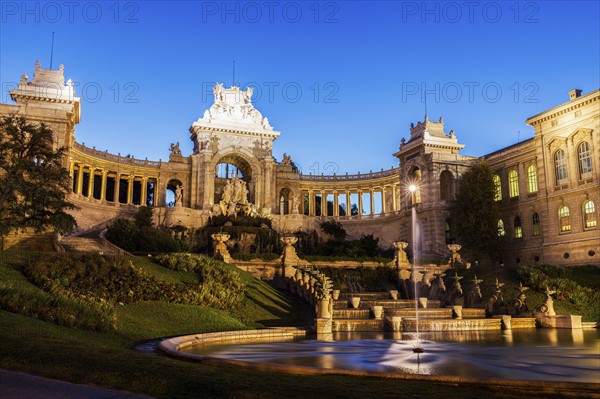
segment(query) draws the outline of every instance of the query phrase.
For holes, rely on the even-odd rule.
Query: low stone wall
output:
[[[44,251],[49,252],[58,251],[55,245],[56,239],[56,235],[53,233],[47,233],[35,234],[33,229],[27,229],[24,231],[14,231],[5,236],[0,238],[0,250],[15,252],[36,251]]]
[[[281,327],[258,330],[249,330],[233,331],[199,334],[176,337],[167,339],[160,342],[158,348],[163,352],[171,356],[189,359],[197,361],[205,357],[200,355],[194,355],[183,352],[180,350],[197,345],[208,345],[220,343],[243,343],[266,342],[276,342],[289,341],[301,338],[306,338],[308,333],[307,329],[291,327]]]

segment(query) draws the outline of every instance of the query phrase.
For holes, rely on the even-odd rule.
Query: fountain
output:
[[[412,215],[412,232],[413,254],[413,264],[414,262],[413,273],[414,296],[415,304],[415,344],[413,348],[413,353],[423,353],[424,349],[419,339],[419,303],[417,271],[418,259],[419,258],[417,242],[418,242],[417,233],[418,233],[417,224],[416,201],[415,199],[418,188],[415,184],[410,184],[409,188],[412,198],[412,207],[411,211]]]
[[[352,293],[333,293],[332,283],[325,275],[309,265],[297,265],[287,280],[292,291],[316,307],[316,324],[317,339],[307,331],[295,328],[284,328],[203,334],[172,338],[161,342],[160,349],[171,355],[188,359],[210,357],[211,362],[235,363],[260,369],[266,365],[271,370],[294,372],[301,366],[304,373],[328,373],[383,372],[382,377],[393,378],[393,373],[425,375],[434,380],[481,383],[481,378],[491,378],[497,384],[498,378],[541,380],[527,382],[529,388],[533,385],[546,389],[553,384],[571,384],[568,389],[599,390],[600,386],[597,382],[600,332],[576,327],[576,320],[554,315],[551,289],[546,290],[547,300],[531,312],[547,324],[564,328],[535,329],[535,318],[522,316],[528,314],[525,295],[526,287],[519,285],[517,298],[509,304],[517,311],[513,316],[507,315],[502,292],[503,282],[495,281],[496,292],[485,302],[486,308],[463,308],[459,300],[467,300],[466,304],[483,303],[478,285],[483,281],[475,276],[463,299],[459,275],[454,267],[452,287],[447,291],[442,277],[449,268],[419,265],[418,246],[413,242],[415,261],[410,270],[404,263],[398,272],[412,270],[407,277],[414,285],[414,299],[399,299],[396,292],[361,292],[359,296]],[[434,277],[427,304],[419,300],[419,283],[428,285],[430,273]],[[285,258],[296,261],[292,240],[286,240]],[[407,242],[394,244],[399,249],[395,264],[400,265]],[[440,299],[449,301],[447,307],[440,307]],[[450,249],[456,262],[458,252]],[[416,226],[416,211],[413,206],[414,226]],[[354,295],[355,308],[349,303]],[[282,270],[286,266],[282,258]],[[491,313],[485,318],[486,310]]]

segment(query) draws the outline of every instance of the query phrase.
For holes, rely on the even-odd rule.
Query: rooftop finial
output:
[[[53,30],[52,35],[51,53],[50,64],[50,70],[52,70],[53,59],[53,55],[54,39],[55,32]]]

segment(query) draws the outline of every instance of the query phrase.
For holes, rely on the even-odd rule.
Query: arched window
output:
[[[567,178],[567,166],[565,154],[564,150],[559,150],[554,154],[554,158],[555,174],[556,184],[558,185],[564,182]]]
[[[499,202],[502,198],[501,180],[499,175],[495,175],[493,176],[494,190],[495,188],[494,196],[494,200]]]
[[[583,205],[584,223],[585,228],[592,228],[597,226],[597,223],[595,206],[594,202],[590,200],[586,201],[585,201]]]
[[[570,211],[568,207],[566,206],[562,206],[559,210],[559,220],[560,232],[566,232],[571,230],[570,217]]]
[[[514,219],[514,238],[520,239],[521,237],[522,239],[522,229],[521,220],[519,216],[516,216]]]
[[[515,198],[519,196],[518,174],[519,173],[515,170],[511,170],[508,175],[509,185],[509,194],[510,198]]]
[[[527,171],[527,180],[528,192],[531,193],[536,193],[538,190],[537,174],[536,167],[534,164],[528,166]]]
[[[539,236],[541,233],[541,228],[540,217],[538,213],[534,212],[532,216],[532,235],[535,236]]]
[[[497,228],[498,236],[505,236],[505,232],[503,220],[501,219],[499,219],[497,224]]]
[[[591,177],[592,173],[592,159],[589,144],[586,142],[582,142],[577,149],[579,164],[579,169],[580,179],[585,179]]]
[[[443,200],[450,200],[454,199],[454,178],[451,172],[445,169],[440,175],[440,198]]]
[[[240,179],[244,177],[242,171],[236,165],[229,163],[225,162],[217,163],[215,174],[216,177],[221,178],[228,179],[236,177]]]

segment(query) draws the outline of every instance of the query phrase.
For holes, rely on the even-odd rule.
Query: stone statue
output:
[[[443,278],[446,275],[443,273],[434,273],[435,278],[432,283],[429,292],[429,300],[442,300],[444,296],[446,291],[446,287]]]
[[[292,160],[290,156],[285,153],[283,154],[283,158],[281,162],[281,165],[292,166]]]
[[[171,155],[179,156],[183,155],[182,154],[179,147],[180,147],[180,143],[178,142],[176,143],[171,143],[170,147]]]
[[[500,283],[496,277],[495,286],[496,292],[486,300],[486,316],[499,315],[504,315],[506,312],[503,296],[501,291],[501,287],[504,286],[504,283]]]
[[[214,97],[216,103],[217,101],[221,102],[224,100],[223,95],[223,91],[224,89],[222,84],[218,83],[214,86],[213,91]]]
[[[452,287],[447,292],[442,303],[442,306],[461,306],[464,304],[463,291],[461,286],[460,281],[463,277],[462,276],[458,276],[456,272],[452,278],[454,281]]]
[[[472,281],[474,285],[465,295],[465,307],[481,307],[482,303],[482,294],[479,285],[484,280],[479,279],[474,274],[474,279],[470,281]]]
[[[529,316],[532,314],[529,311],[526,299],[525,291],[529,289],[529,287],[523,286],[522,281],[517,288],[518,293],[516,298],[511,301],[508,310],[510,315],[514,317],[525,316],[523,315]]]
[[[175,188],[175,204],[176,206],[180,206],[182,205],[183,191],[183,185],[177,185]]]

